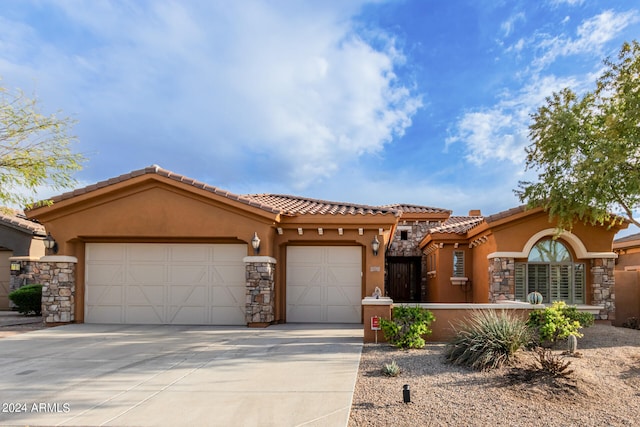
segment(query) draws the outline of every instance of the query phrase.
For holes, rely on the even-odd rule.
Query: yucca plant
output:
[[[457,326],[453,326],[456,333],[455,337],[446,347],[445,356],[448,361],[454,364],[470,367],[479,370],[486,370],[496,368],[511,362],[516,352],[523,346],[531,341],[531,333],[525,321],[512,312],[503,310],[499,313],[494,310],[474,310],[468,320],[460,322]]]

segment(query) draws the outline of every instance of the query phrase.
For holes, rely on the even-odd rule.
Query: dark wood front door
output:
[[[421,257],[388,257],[387,284],[387,290],[388,294],[394,301],[401,302],[417,302],[421,300],[421,291],[420,287],[421,279]]]

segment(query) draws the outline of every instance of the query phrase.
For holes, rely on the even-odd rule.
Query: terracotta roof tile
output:
[[[359,214],[363,215],[372,214],[392,214],[396,216],[400,214],[397,210],[391,208],[329,201],[286,195],[268,194],[255,194],[246,196],[249,199],[261,204],[273,207],[280,210],[281,213],[286,215],[309,214],[317,214],[344,215],[349,214],[354,215]]]
[[[463,234],[484,222],[485,218],[481,216],[451,216],[441,225],[434,227],[429,230],[430,234],[437,233],[442,233]]]
[[[407,204],[392,204],[388,205],[380,206],[383,208],[387,208],[396,210],[401,212],[410,213],[447,213],[449,214],[453,211],[449,210],[440,208],[424,206]]]
[[[34,221],[27,219],[23,211],[11,209],[3,208],[0,211],[0,223],[29,233],[33,233],[44,234],[45,230],[44,226]]]
[[[525,204],[520,206],[516,207],[490,215],[485,218],[488,223],[512,216],[513,215],[524,212],[527,209]]]
[[[640,233],[635,233],[637,234],[634,234],[615,239],[613,243],[616,244],[640,240]]]

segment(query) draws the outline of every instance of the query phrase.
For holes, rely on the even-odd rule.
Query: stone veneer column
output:
[[[493,303],[507,300],[514,301],[515,299],[515,262],[514,258],[501,258],[497,257],[490,260],[489,267],[489,301]]]
[[[592,280],[591,293],[591,305],[603,305],[604,309],[599,312],[599,319],[606,320],[615,320],[615,281],[614,274],[615,260],[610,258],[597,258],[591,260],[591,276]]]
[[[44,256],[37,262],[39,273],[35,279],[43,285],[42,292],[42,315],[45,323],[69,323],[74,322],[75,304],[75,275],[77,258],[68,256]]]
[[[11,257],[10,261],[19,261],[21,265],[20,271],[11,271],[10,286],[11,291],[30,284],[42,284],[42,315],[45,323],[69,323],[74,321],[75,305],[75,273],[77,258],[68,256],[46,256],[41,258],[23,257]]]
[[[274,282],[276,259],[266,256],[249,256],[242,259],[245,263],[246,273],[246,302],[245,319],[248,326],[257,327],[265,327],[272,323],[275,319]]]

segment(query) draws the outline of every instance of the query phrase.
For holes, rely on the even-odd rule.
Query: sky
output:
[[[535,173],[524,169],[530,116],[555,91],[568,87],[580,94],[593,89],[606,57],[615,57],[623,42],[640,38],[640,3],[623,0],[513,0],[414,0],[382,1],[351,0],[127,1],[3,0],[0,9],[0,85],[37,96],[44,112],[60,112],[78,121],[73,130],[79,140],[74,148],[89,159],[76,177],[80,187],[154,164],[238,194],[257,193],[289,194],[328,200],[377,205],[407,203],[448,209],[461,216],[476,208],[487,216],[522,204],[513,193],[519,181],[535,179]]]

